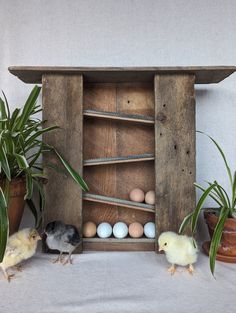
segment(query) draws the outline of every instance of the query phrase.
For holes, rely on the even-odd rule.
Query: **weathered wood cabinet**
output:
[[[43,116],[50,125],[60,125],[60,130],[46,135],[43,140],[54,145],[79,173],[84,177],[90,188],[89,193],[82,194],[80,188],[70,179],[45,168],[49,181],[45,187],[46,197],[46,206],[44,214],[44,225],[52,220],[59,219],[75,224],[82,232],[82,223],[91,220],[97,223],[106,221],[112,224],[119,220],[129,223],[138,221],[143,224],[149,221],[155,221],[157,233],[167,230],[177,231],[182,219],[195,207],[195,192],[193,184],[195,180],[195,103],[194,84],[218,83],[235,71],[236,67],[199,67],[135,68],[81,68],[49,67],[10,67],[9,71],[27,83],[42,83],[43,103]],[[83,239],[83,246],[78,249],[107,250],[157,250],[156,240],[144,238],[138,239],[127,238],[120,240],[114,238],[106,239]],[[128,194],[134,187],[141,187],[144,191],[155,190],[156,194],[155,206],[128,201]],[[45,161],[53,163],[58,162],[51,154]]]

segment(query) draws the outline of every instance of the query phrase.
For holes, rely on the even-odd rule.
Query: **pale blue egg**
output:
[[[155,238],[155,223],[151,222],[149,222],[145,224],[144,227],[144,233],[147,238]]]
[[[112,232],[112,227],[109,223],[103,222],[99,224],[97,228],[97,233],[98,237],[103,238],[107,238],[111,236]]]
[[[128,234],[128,228],[126,224],[122,222],[117,222],[113,227],[113,234],[115,238],[121,239],[125,238]]]

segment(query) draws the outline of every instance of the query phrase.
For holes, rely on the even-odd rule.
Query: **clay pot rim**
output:
[[[210,211],[204,211],[204,217],[206,221],[206,223],[212,223],[216,225],[218,221],[218,218],[214,212]],[[236,230],[236,218],[234,218],[228,217],[225,222],[224,227],[224,229]],[[208,210],[210,210],[209,208]]]

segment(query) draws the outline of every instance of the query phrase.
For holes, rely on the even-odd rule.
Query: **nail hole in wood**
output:
[[[182,172],[184,172],[184,169],[182,169]]]
[[[187,154],[189,155],[190,153],[189,149],[186,153]]]
[[[177,145],[174,145],[174,149],[177,150]]]
[[[166,107],[166,104],[163,104],[163,107]]]
[[[190,170],[189,174],[191,175],[192,173]]]
[[[127,103],[130,103],[130,100],[128,100]]]
[[[160,136],[162,136],[162,133],[160,133]]]

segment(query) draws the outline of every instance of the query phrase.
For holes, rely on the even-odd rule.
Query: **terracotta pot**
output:
[[[26,191],[26,182],[24,178],[16,178],[11,181],[10,186],[10,201],[8,209],[9,225],[9,233],[10,235],[18,231],[21,221],[24,209],[25,202],[24,198]],[[1,187],[2,186],[2,182],[0,182]]]
[[[219,248],[218,247],[217,255],[217,259],[221,261],[233,263],[236,263],[236,219],[232,218],[228,218],[225,223]],[[206,223],[207,224],[210,236],[212,238],[215,227],[218,221],[218,217],[213,213],[209,212],[204,212],[204,216]],[[208,250],[209,252],[209,243],[204,243],[204,247],[203,247],[205,251]]]

